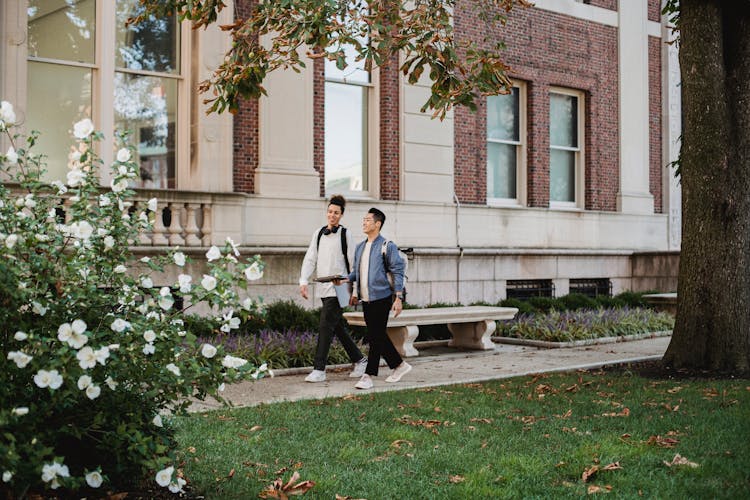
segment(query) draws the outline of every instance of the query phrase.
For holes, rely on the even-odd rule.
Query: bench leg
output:
[[[452,323],[447,325],[452,335],[452,339],[447,344],[452,347],[483,350],[488,350],[496,348],[490,338],[496,327],[496,322],[493,320],[486,320],[473,323]]]
[[[410,326],[390,327],[387,328],[387,334],[402,357],[414,357],[420,354],[414,346],[414,342],[418,335],[418,327],[414,325],[408,325]]]

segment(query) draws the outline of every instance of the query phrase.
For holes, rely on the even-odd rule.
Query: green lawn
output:
[[[193,491],[209,499],[230,498],[237,499],[254,498],[277,477],[290,478],[294,471],[315,484],[304,498],[334,499],[337,494],[354,498],[393,499],[580,497],[596,490],[621,498],[750,498],[750,380],[682,380],[647,379],[627,370],[567,373],[517,378],[485,383],[383,393],[210,412],[176,420],[182,465]],[[666,466],[678,454],[699,466]],[[601,469],[584,483],[582,474],[596,466]]]

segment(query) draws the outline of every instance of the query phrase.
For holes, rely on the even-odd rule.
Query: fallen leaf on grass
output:
[[[235,474],[235,470],[236,469],[232,468],[227,476],[227,478],[232,478]]]
[[[593,466],[585,470],[582,474],[582,478],[583,482],[587,482],[599,471],[606,471],[619,470],[623,468],[621,466],[619,462],[614,462],[601,467],[597,465],[593,465]]]
[[[667,448],[672,448],[679,443],[679,439],[669,438],[665,438],[658,435],[651,435],[646,443],[648,445],[654,445]]]
[[[666,466],[671,467],[677,465],[683,465],[688,466],[694,468],[699,467],[699,464],[695,463],[680,455],[681,454],[676,454],[671,462],[663,461]]]
[[[622,411],[615,413],[614,412],[610,413],[603,413],[602,416],[607,417],[627,417],[630,415],[630,411],[627,407],[622,409]]]
[[[612,490],[612,486],[611,485],[607,485],[603,487],[602,487],[595,485],[590,485],[587,490],[588,495],[589,494],[604,493],[608,493]]]
[[[414,446],[412,445],[414,444],[407,440],[397,440],[393,442],[392,441],[391,446],[398,449],[399,447],[400,449],[402,445],[407,445],[410,447]]]
[[[260,425],[254,425],[248,430],[251,432],[255,432],[261,430],[263,427]]]
[[[719,393],[717,389],[715,388],[707,388],[703,390],[703,393],[704,397],[718,397]]]
[[[267,486],[264,490],[259,493],[259,498],[277,498],[283,500],[287,500],[289,495],[301,495],[305,493],[315,486],[314,481],[304,481],[294,484],[300,477],[299,473],[295,471],[287,483],[284,484],[281,478],[276,479],[273,483]]]
[[[335,500],[368,500],[363,498],[355,499],[354,497],[348,496],[341,496],[343,495],[336,494],[335,496]]]
[[[492,423],[493,420],[490,418],[471,418],[470,421],[473,422],[484,423],[488,424]]]
[[[460,483],[465,481],[465,477],[464,477],[460,475],[451,475],[449,478],[449,482],[453,484],[455,484]]]

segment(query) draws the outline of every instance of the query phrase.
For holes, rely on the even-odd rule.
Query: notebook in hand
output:
[[[324,283],[333,281],[339,279],[344,279],[345,277],[346,276],[338,275],[330,275],[332,276],[327,276],[319,277],[315,278],[314,281]]]

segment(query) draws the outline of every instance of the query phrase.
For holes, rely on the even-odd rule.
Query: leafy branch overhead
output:
[[[463,105],[476,110],[476,99],[481,96],[508,92],[511,85],[507,75],[508,68],[501,59],[502,42],[488,39],[477,42],[456,40],[453,23],[457,0],[414,0],[406,2],[395,0],[268,0],[254,3],[247,18],[235,17],[235,23],[219,27],[232,36],[232,47],[211,78],[200,84],[200,91],[210,95],[205,101],[210,112],[237,111],[240,98],[257,98],[267,93],[262,83],[269,72],[282,68],[299,72],[305,65],[305,58],[327,58],[341,70],[356,61],[368,70],[399,59],[399,68],[409,83],[415,83],[425,74],[431,82],[431,96],[421,109],[441,118],[454,106]],[[215,23],[221,10],[226,7],[224,0],[140,0],[145,10],[131,22],[139,22],[151,15],[159,17],[177,14],[180,19],[191,21],[196,29]],[[482,32],[495,36],[514,6],[531,7],[529,0],[471,0],[471,4],[485,26]]]

